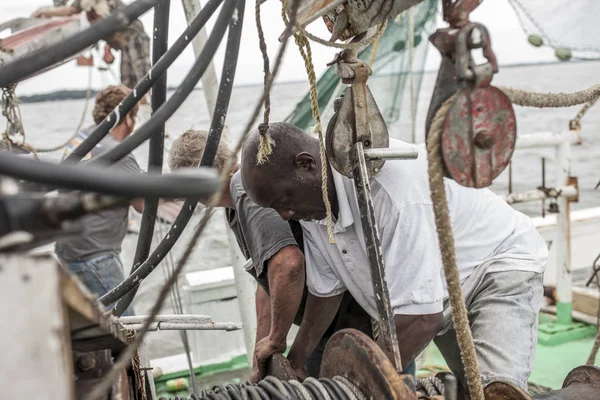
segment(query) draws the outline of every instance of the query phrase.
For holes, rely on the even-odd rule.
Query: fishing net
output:
[[[573,0],[567,2],[563,0],[509,0],[530,43],[535,46],[548,46],[554,49],[557,57],[562,60],[577,59],[600,59],[600,26],[598,22],[600,17],[600,0]]]
[[[369,62],[373,48],[377,45],[375,58],[371,67],[373,74],[369,77],[368,84],[383,116],[393,137],[412,142],[412,122],[411,113],[415,111],[421,84],[428,47],[428,38],[435,28],[439,0],[426,0],[390,21],[378,44],[373,43],[358,55],[363,62]],[[341,83],[333,66],[326,70],[317,82],[318,103],[325,124],[333,113],[332,100],[341,94],[347,86]],[[294,111],[285,120],[308,132],[314,124],[308,93],[297,105]],[[409,27],[412,21],[414,47],[409,46]],[[412,81],[412,102],[411,99],[411,79]]]

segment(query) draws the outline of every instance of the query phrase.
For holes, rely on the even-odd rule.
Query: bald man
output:
[[[447,179],[445,183],[455,241],[456,257],[483,382],[505,381],[525,389],[533,366],[537,336],[537,321],[543,292],[542,277],[548,254],[546,245],[535,229],[530,218],[516,211],[489,190],[467,188]],[[274,208],[285,220],[301,220],[305,244],[306,279],[309,295],[302,325],[288,357],[295,367],[301,365],[334,316],[343,294],[348,291],[373,318],[378,317],[356,195],[353,181],[339,174],[328,165],[328,193],[333,215],[335,245],[329,244],[325,219],[326,213],[321,191],[321,163],[318,139],[286,123],[271,124],[269,132],[274,143],[273,152],[267,163],[258,166],[256,158],[260,135],[257,131],[252,132],[243,149],[241,172],[243,185],[250,198],[259,205]],[[383,169],[370,180],[376,221],[381,238],[387,280],[403,364],[405,368],[433,339],[464,390],[466,384],[454,328],[452,324],[428,183],[426,152],[419,148],[419,159],[412,161],[388,161]],[[399,142],[391,140],[391,148]]]

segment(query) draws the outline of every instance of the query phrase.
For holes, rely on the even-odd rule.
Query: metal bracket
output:
[[[361,219],[367,254],[369,261],[372,282],[379,319],[380,333],[383,340],[384,351],[393,356],[392,362],[399,373],[403,370],[396,332],[394,317],[387,286],[385,279],[385,270],[381,245],[371,194],[368,170],[363,151],[363,144],[359,142],[352,147],[350,156],[352,161],[354,179]]]

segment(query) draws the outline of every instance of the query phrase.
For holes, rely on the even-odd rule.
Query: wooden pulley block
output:
[[[450,177],[464,186],[479,188],[490,186],[493,181],[506,167],[509,163],[515,148],[516,140],[516,118],[509,98],[500,90],[492,86],[473,89],[467,87],[460,90],[447,115],[443,126],[441,147],[444,164]]]
[[[368,75],[368,68],[356,68],[354,82],[345,91],[340,99],[336,99],[334,115],[329,122],[326,133],[326,148],[328,158],[334,169],[344,176],[352,178],[354,165],[352,164],[351,151],[356,142],[362,142],[364,149],[379,148],[389,148],[389,133],[384,119],[366,82]],[[369,177],[381,169],[386,161],[369,161]]]
[[[416,400],[417,396],[412,376],[408,375],[399,375],[390,361],[378,345],[365,334],[355,329],[344,329],[335,333],[328,342],[323,354],[319,377],[332,378],[339,375],[348,379],[353,383],[370,399]]]

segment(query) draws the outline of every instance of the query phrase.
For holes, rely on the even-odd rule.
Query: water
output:
[[[494,78],[494,84],[536,91],[568,92],[583,89],[597,83],[598,62],[505,68]],[[28,141],[35,147],[51,147],[66,140],[78,123],[84,104],[83,100],[22,104],[22,109]],[[588,112],[582,123],[583,145],[572,148],[572,175],[579,177],[580,199],[572,208],[579,209],[600,205],[600,190],[593,190],[600,177],[600,158],[597,153],[600,148],[600,105]],[[231,265],[223,213],[219,211],[211,220],[184,272],[221,267]],[[541,157],[546,157],[547,186],[554,185],[554,150],[525,150],[516,153],[513,159],[513,191],[529,190],[541,185]],[[567,130],[569,121],[579,112],[579,107],[563,109],[535,109],[516,107],[518,133],[554,132]],[[202,91],[195,91],[167,123],[167,149],[172,141],[186,129],[208,129],[210,123]],[[261,92],[261,87],[234,87],[227,123],[229,130],[229,140],[236,140],[240,135]],[[308,82],[278,84],[273,88],[271,117],[274,122],[287,116],[308,90]],[[164,266],[155,271],[142,285],[135,302],[136,313],[147,314],[165,278]],[[149,345],[152,357],[159,357],[183,352],[178,332],[159,332],[149,334]],[[424,136],[424,122],[436,75],[432,73],[425,73],[416,116],[417,141],[422,143]],[[404,118],[390,127],[390,136],[407,141],[410,137],[411,123],[410,118]],[[124,265],[131,265],[137,239],[137,235],[128,235],[123,246]],[[197,214],[175,247],[173,258],[176,262],[198,220]],[[503,194],[507,192],[508,182],[507,172],[496,180],[492,188],[496,193]],[[531,203],[517,206],[519,210],[533,216],[541,214],[541,203]],[[147,144],[134,151],[140,165],[145,166],[147,162]],[[45,159],[57,161],[62,156],[60,152],[42,155]],[[374,81],[372,87],[375,99],[383,88]],[[167,228],[159,225],[156,237],[162,237]],[[172,313],[171,305],[167,303],[162,313]],[[403,101],[403,115],[409,115],[405,111],[409,101]],[[214,332],[215,345],[218,345],[219,332]],[[92,123],[90,110],[85,124]],[[219,316],[214,315],[215,321],[219,321]],[[185,284],[182,276],[179,284]]]

